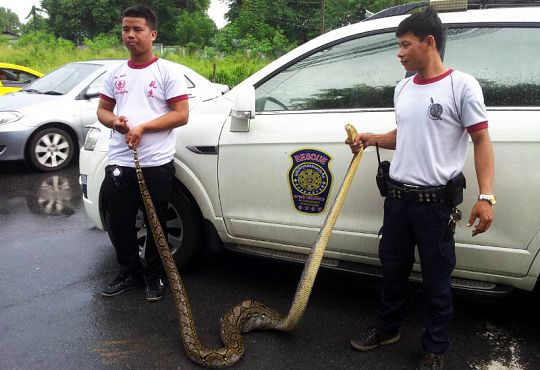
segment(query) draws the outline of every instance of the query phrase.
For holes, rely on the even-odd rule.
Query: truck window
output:
[[[392,108],[394,88],[397,82],[405,77],[405,72],[397,57],[397,44],[394,31],[392,31],[344,41],[315,52],[284,69],[268,80],[256,87],[257,112],[289,110],[315,110],[365,108]]]
[[[486,106],[491,107],[540,107],[540,101],[540,39],[540,28],[514,27],[455,27],[448,30],[447,40],[445,52],[445,66],[471,74],[477,79],[482,87]]]

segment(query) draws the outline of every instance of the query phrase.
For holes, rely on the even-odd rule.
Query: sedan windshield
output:
[[[103,66],[99,64],[79,63],[71,63],[53,71],[38,79],[28,86],[24,91],[31,93],[42,93],[47,94],[62,95],[67,93],[83,80]]]

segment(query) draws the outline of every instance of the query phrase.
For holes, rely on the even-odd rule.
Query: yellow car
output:
[[[27,85],[43,75],[43,73],[34,70],[23,66],[7,63],[0,63],[0,95],[12,92],[17,91],[23,88]]]

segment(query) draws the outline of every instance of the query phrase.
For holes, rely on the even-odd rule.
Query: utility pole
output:
[[[320,10],[321,15],[320,34],[324,34],[325,32],[325,0],[320,0],[320,2],[321,12]]]

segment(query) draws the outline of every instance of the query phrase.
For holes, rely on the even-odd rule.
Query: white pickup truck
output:
[[[404,15],[387,17],[383,14],[321,35],[276,60],[223,95],[218,94],[192,107],[189,124],[178,129],[175,159],[176,177],[168,225],[170,242],[179,264],[186,264],[202,249],[216,243],[237,252],[301,262],[305,260],[339,188],[351,159],[350,148],[344,144],[346,123],[352,123],[358,131],[386,132],[394,128],[393,91],[397,82],[406,76],[398,60],[395,30]],[[457,266],[453,274],[454,287],[492,294],[504,294],[515,288],[532,291],[536,286],[540,269],[540,87],[540,5],[539,6],[460,10],[439,13],[446,29],[443,57],[446,66],[474,75],[482,85],[489,116],[489,130],[496,158],[495,192],[497,196],[494,223],[489,231],[473,238],[464,223],[456,228]],[[374,275],[380,274],[378,254],[378,233],[382,223],[383,199],[379,195],[374,179],[378,163],[375,149],[367,148],[327,248],[322,266]],[[80,171],[87,213],[99,229],[107,229],[107,213],[101,190],[107,158],[109,130],[95,123],[80,154]],[[463,172],[468,180],[462,208],[465,222],[478,193],[471,147]],[[415,264],[412,280],[420,280],[419,264]],[[392,160],[392,151],[381,151],[381,159]],[[140,216],[141,247],[145,239],[144,224]]]

